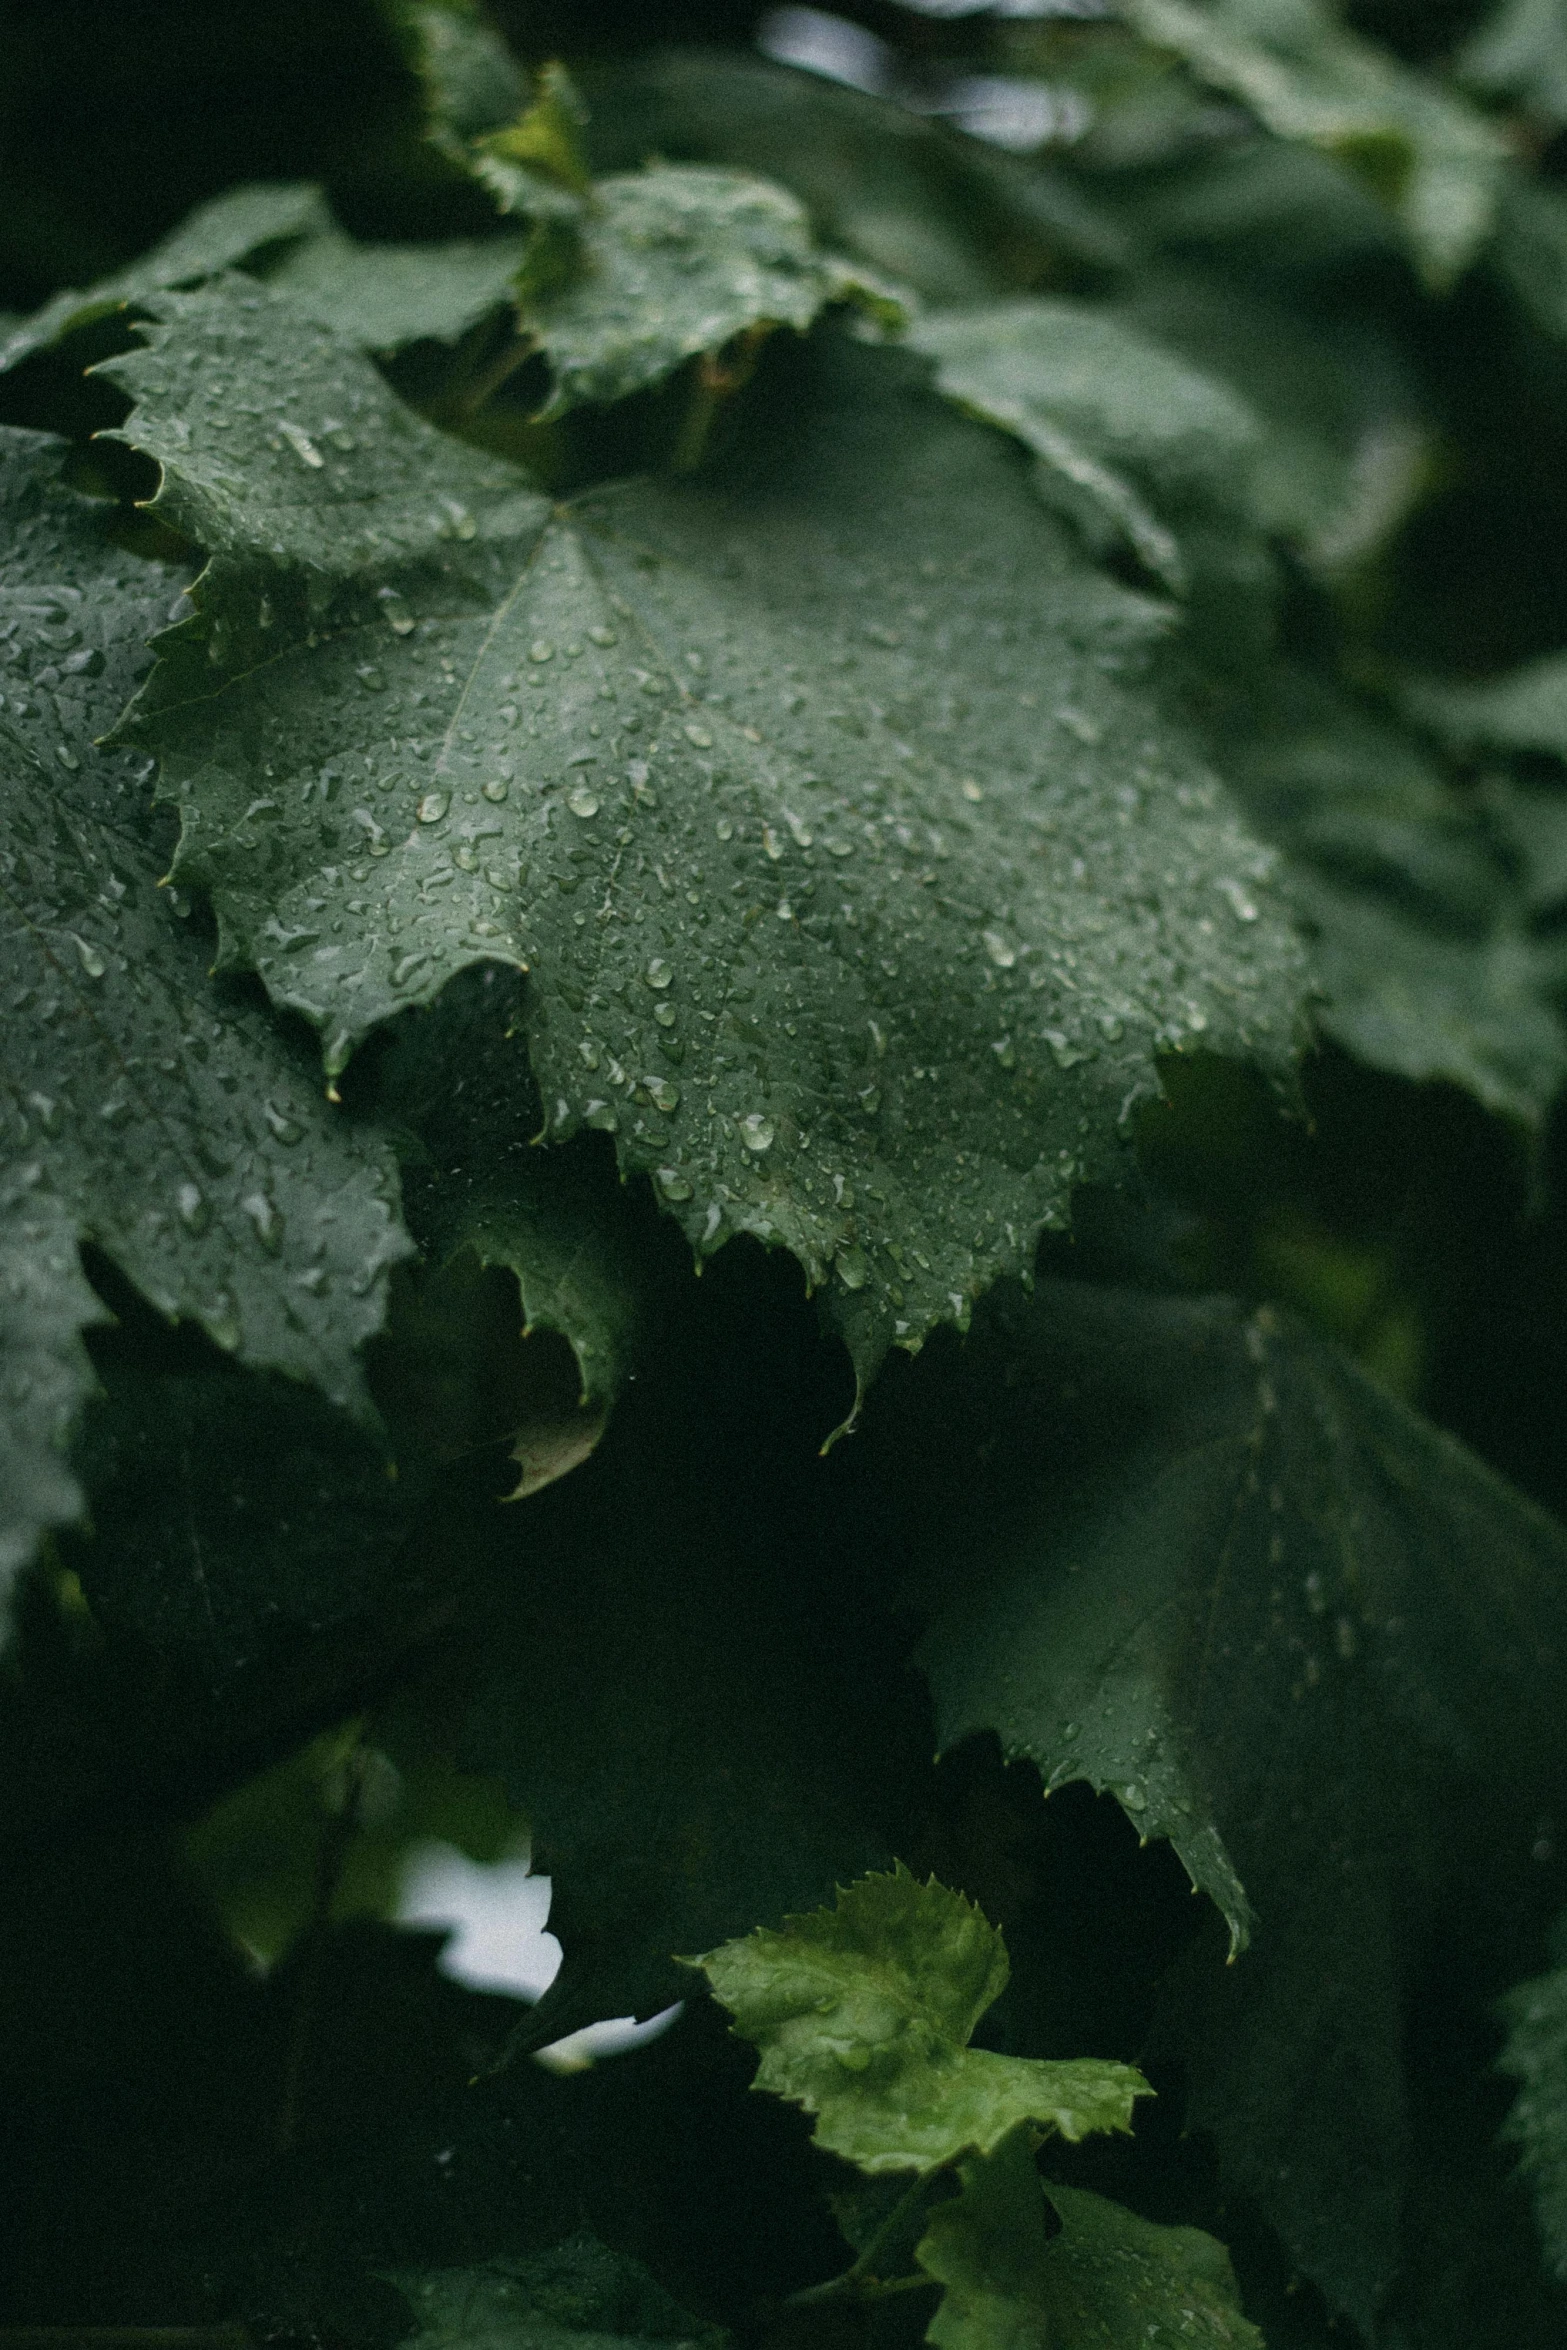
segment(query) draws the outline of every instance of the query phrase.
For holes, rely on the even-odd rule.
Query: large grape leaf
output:
[[[322,1029],[330,1071],[378,1024],[485,959],[528,969],[527,1042],[554,1138],[586,1124],[614,1132],[623,1168],[647,1171],[699,1250],[746,1230],[798,1254],[867,1376],[891,1342],[915,1345],[1002,1271],[1027,1267],[1040,1226],[1064,1220],[1073,1183],[1117,1173],[1127,1111],[1155,1086],[1154,1055],[1198,1042],[1285,1068],[1292,1043],[1300,954],[1268,891],[1269,860],[1240,828],[1148,681],[1157,612],[1088,569],[1023,485],[1011,450],[929,399],[913,362],[835,339],[799,353],[808,430],[789,432],[775,461],[751,445],[710,485],[627,484],[553,514],[506,469],[444,440],[399,406],[366,362],[258,290],[230,287],[164,298],[148,350],[109,364],[139,404],[126,435],[164,467],[155,510],[211,551],[190,624],[169,634],[127,732],[155,747],[184,824],[175,873],[212,893],[227,963],[256,967],[272,995]]]
[[[1012,2057],[968,2046],[975,2027],[1006,1986],[1009,1969],[1003,1938],[976,1906],[931,1878],[925,1885],[901,1867],[840,1889],[834,1907],[786,1918],[779,1929],[761,1928],[689,1962],[703,1971],[741,2036],[762,2052],[754,2086],[799,2105],[812,2115],[816,2142],[868,2173],[939,2168],[968,2151],[990,2154],[1021,2124],[1031,2122],[1074,2141],[1096,2131],[1129,2130],[1134,2101],[1148,2086],[1131,2067],[1108,2060],[1057,2061]]]
[[[1510,2029],[1500,2065],[1519,2084],[1504,2134],[1520,2151],[1520,2165],[1531,2186],[1548,2266],[1557,2277],[1567,2281],[1567,1966],[1556,1969],[1511,1991],[1502,2010]],[[1558,1926],[1556,1939],[1560,1956],[1562,1936]]]
[[[309,183],[258,183],[236,188],[196,208],[176,229],[137,261],[85,291],[66,289],[54,295],[33,318],[21,322],[0,343],[0,375],[76,331],[157,290],[191,284],[264,255],[283,258],[293,249],[331,231],[331,221],[321,189]]]
[[[940,2350],[1113,2350],[1195,2343],[1212,2350],[1261,2350],[1261,2336],[1242,2314],[1230,2260],[1223,2246],[1197,2229],[1160,2227],[1093,2193],[1040,2183],[1027,2130],[1018,2130],[987,2156],[962,2162],[960,2195],[937,2206],[916,2254],[922,2268],[945,2288],[926,2338]],[[1060,2224],[1055,2235],[1046,2235],[1046,2196]]]
[[[400,1222],[395,1164],[385,1140],[349,1125],[324,1102],[308,1058],[241,994],[211,986],[205,945],[156,885],[167,849],[149,826],[139,763],[94,748],[147,663],[145,647],[180,579],[117,550],[93,507],[58,484],[61,443],[11,430],[0,439],[0,650],[4,690],[0,732],[6,787],[0,833],[5,920],[0,956],[7,1023],[0,1096],[6,1358],[4,1546],[13,1564],[43,1525],[75,1514],[75,1496],[54,1449],[91,1378],[77,1331],[102,1315],[78,1268],[77,1242],[92,1239],[165,1316],[192,1318],[242,1361],[287,1372],[360,1413],[369,1408],[356,1350],[384,1318],[386,1269],[410,1247]]]
[[[300,311],[368,350],[389,353],[421,338],[452,343],[492,312],[508,308],[527,240],[514,234],[426,243],[357,243],[334,226],[294,247],[266,272],[266,282],[286,294]]]
[[[1227,2186],[1254,2196],[1300,2267],[1364,2325],[1396,2266],[1406,2143],[1399,1955],[1441,1876],[1469,1834],[1507,1850],[1560,1795],[1559,1687],[1567,1645],[1567,1538],[1468,1455],[1376,1389],[1342,1357],[1263,1310],[1056,1285],[1030,1309],[999,1299],[962,1381],[908,1386],[867,1438],[902,1506],[888,1545],[913,1549],[931,1617],[923,1644],[943,1745],[988,1728],[1056,1788],[1078,1778],[1114,1795],[1141,1834],[1165,1836],[1225,1914],[1239,1958],[1226,1969],[1205,1941],[1171,1981],[1160,2028],[1188,2063],[1191,2123],[1214,2131]],[[959,1502],[943,1510],[923,1458],[937,1450]]]
[[[1489,233],[1507,155],[1506,142],[1482,114],[1342,26],[1320,0],[1128,0],[1123,11],[1147,39],[1178,54],[1203,81],[1241,100],[1276,136],[1317,146],[1363,179],[1404,225],[1414,255],[1429,284],[1440,289],[1461,274]]]

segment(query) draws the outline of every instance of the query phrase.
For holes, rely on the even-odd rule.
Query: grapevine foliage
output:
[[[219,13],[165,0],[145,42],[126,11],[33,12],[0,110],[0,1831],[7,1871],[0,2328],[360,2350],[613,2350],[614,2344],[952,2350],[1547,2350],[1567,2315],[1567,1993],[1564,1858],[1567,925],[1567,35],[1548,1],[1136,0],[1066,9],[494,8],[440,0]]]

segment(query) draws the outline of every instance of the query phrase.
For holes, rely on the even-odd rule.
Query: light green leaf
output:
[[[1063,2350],[1048,2313],[1052,2247],[1046,2231],[1044,2195],[1035,2165],[1033,2133],[1026,2123],[1013,2128],[990,2153],[963,2160],[958,2166],[961,2193],[936,2207],[915,2253],[919,2266],[945,2289],[924,2337],[939,2350]]]
[[[454,342],[487,315],[510,306],[513,283],[524,256],[526,238],[512,234],[428,244],[358,244],[334,229],[298,245],[267,276],[267,282],[313,320],[367,350],[390,352],[422,338]]]
[[[553,515],[506,470],[443,439],[399,406],[368,364],[257,290],[165,297],[152,348],[111,365],[140,404],[126,436],[164,464],[157,509],[215,555],[129,724],[162,755],[162,791],[183,814],[177,875],[211,891],[229,963],[254,965],[274,997],[321,1028],[334,1071],[372,1028],[483,960],[528,969],[527,1042],[553,1138],[590,1124],[616,1133],[623,1168],[647,1171],[699,1250],[746,1230],[798,1254],[867,1377],[892,1342],[913,1346],[1005,1269],[1026,1270],[1041,1226],[1064,1221],[1073,1183],[1116,1175],[1128,1109],[1155,1086],[1155,1054],[1201,1043],[1285,1070],[1293,1039],[1300,952],[1267,890],[1268,860],[1236,823],[1147,678],[1158,614],[1084,565],[1021,482],[1012,450],[929,399],[910,361],[840,340],[800,351],[809,429],[761,475],[740,450],[731,476],[701,488],[632,483]]]
[[[687,2350],[715,2350],[727,2337],[681,2310],[640,2262],[610,2250],[583,2230],[551,2251],[521,2258],[499,2259],[475,2268],[393,2271],[391,2276],[413,2311],[417,2330],[407,2338],[405,2350],[567,2350],[610,2350],[611,2344],[680,2343]]]
[[[1361,178],[1402,222],[1422,273],[1434,289],[1451,284],[1471,261],[1490,230],[1507,154],[1506,142],[1481,114],[1341,26],[1321,0],[1126,0],[1125,13],[1148,40],[1179,55],[1202,80],[1240,100],[1278,137],[1316,146]]]
[[[1157,2226],[1090,2192],[1039,2183],[1027,2130],[1018,2130],[987,2157],[961,2164],[961,2195],[937,2207],[918,2251],[919,2264],[946,2288],[926,2338],[940,2350],[1122,2350],[1167,2350],[1193,2342],[1211,2350],[1262,2350],[1262,2337],[1243,2315],[1228,2253],[1216,2240],[1194,2228]],[[1046,2197],[1061,2222],[1056,2235],[1045,2234]]]
[[[1500,2067],[1519,2084],[1505,2127],[1506,2138],[1520,2150],[1520,2166],[1531,2187],[1548,2267],[1555,2276],[1567,2281],[1567,1966],[1521,1985],[1509,1994],[1501,2009],[1509,2029]],[[1559,1955],[1562,1928],[1556,1934]]]
[[[0,375],[79,329],[156,291],[195,283],[272,252],[281,252],[332,230],[331,219],[321,190],[312,184],[262,183],[235,189],[195,209],[171,234],[136,262],[84,292],[64,289],[0,342]]]
[[[384,1318],[386,1269],[410,1248],[400,1223],[395,1165],[384,1140],[350,1126],[325,1103],[309,1063],[255,1005],[213,990],[205,950],[157,882],[168,847],[148,825],[144,777],[133,762],[93,747],[147,663],[145,645],[180,581],[114,547],[95,509],[58,485],[61,443],[10,430],[0,436],[0,642],[5,691],[0,717],[0,883],[8,908],[0,965],[8,1021],[0,1077],[0,1184],[6,1261],[6,1446],[14,1449],[3,1539],[13,1562],[41,1525],[75,1513],[55,1447],[90,1378],[77,1330],[103,1317],[77,1266],[75,1242],[91,1238],[165,1316],[193,1318],[239,1359],[315,1383],[337,1403],[368,1410],[356,1350]]]
[[[1049,1790],[1079,1779],[1115,1797],[1141,1836],[1166,1836],[1247,1950],[1227,1968],[1201,1943],[1166,1986],[1155,2043],[1179,2048],[1191,2086],[1188,2124],[1213,2131],[1228,2189],[1253,2194],[1299,2266],[1364,2323],[1397,2266],[1406,2145],[1399,1954],[1418,1933],[1470,1806],[1483,1837],[1514,1836],[1559,1784],[1559,1676],[1567,1645],[1567,1537],[1467,1453],[1390,1399],[1334,1351],[1261,1309],[1056,1285],[1027,1308],[998,1295],[970,1347],[961,1393],[951,1380],[870,1418],[884,1485],[903,1494],[906,1515],[888,1537],[913,1549],[931,1621],[922,1646],[944,1747],[985,1729],[1038,1767]],[[983,1488],[963,1479],[961,1509],[940,1509],[919,1463],[936,1450],[944,1461],[983,1459]]]
[[[1218,586],[1227,625],[1268,620],[1273,588],[1272,566],[1257,525],[1256,475],[1263,435],[1257,421],[1225,385],[1199,373],[1113,314],[1079,304],[1035,299],[927,316],[910,335],[914,346],[937,361],[937,386],[975,415],[1013,431],[1040,459],[1035,479],[1042,495],[1084,522],[1090,545],[1122,542],[1170,593],[1185,597],[1196,578],[1210,594]]]
[[[787,325],[802,333],[828,304],[851,300],[882,321],[897,325],[903,314],[896,294],[862,272],[813,250],[807,214],[793,196],[766,181],[709,167],[661,165],[599,181],[580,225],[580,261],[567,281],[521,298],[519,322],[549,360],[555,386],[544,415],[557,416],[583,401],[609,403],[653,386],[693,356],[718,352],[735,339]]]
[[[1456,64],[1460,78],[1486,94],[1508,98],[1552,123],[1567,123],[1567,24],[1557,0],[1499,0],[1462,51]]]
[[[800,2105],[815,2117],[816,2142],[870,2173],[939,2167],[969,2149],[990,2153],[1020,2122],[1031,2121],[1073,2140],[1098,2131],[1129,2130],[1134,2098],[1151,2092],[1133,2068],[1108,2061],[1057,2062],[1007,2057],[968,2046],[976,2024],[1005,1987],[1009,1970],[1002,1936],[970,1902],[931,1879],[923,1885],[900,1866],[840,1890],[835,1907],[787,1919],[781,1930],[762,1929],[696,1959],[741,2035],[762,2051],[754,2086]]]

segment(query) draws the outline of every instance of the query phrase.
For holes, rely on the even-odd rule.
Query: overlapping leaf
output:
[[[1489,232],[1506,157],[1505,143],[1484,117],[1338,24],[1320,0],[1129,0],[1124,13],[1149,40],[1180,55],[1201,79],[1239,99],[1278,137],[1314,144],[1359,175],[1402,221],[1421,269],[1430,284],[1440,288],[1461,274]]]
[[[932,1879],[923,1885],[903,1868],[841,1888],[835,1905],[730,1942],[697,1960],[740,2034],[762,2052],[755,2086],[806,2108],[818,2143],[869,2173],[938,2167],[971,2150],[988,2155],[1020,2124],[1029,2121],[1074,2141],[1092,2132],[1130,2129],[1133,2102],[1148,2086],[1131,2067],[1105,2060],[1051,2061],[1003,2056],[968,2046],[976,2024],[1004,1989],[1009,1971],[1003,1939],[976,1907]]]
[[[1553,124],[1567,121],[1567,27],[1554,0],[1500,0],[1486,15],[1458,58],[1458,72],[1468,84],[1489,95],[1506,97]]]
[[[1109,2350],[1147,2344],[1158,2350],[1193,2342],[1212,2350],[1261,2350],[1261,2335],[1243,2316],[1230,2260],[1222,2245],[1197,2229],[1160,2227],[1091,2192],[1039,2183],[1027,2131],[1020,2129],[986,2157],[961,2163],[962,2192],[935,2210],[916,2257],[945,2290],[926,2338],[940,2350]],[[1061,2223],[1053,2237],[1045,2232],[1045,2197]]]
[[[237,188],[197,208],[165,239],[130,266],[86,291],[64,290],[0,341],[0,374],[78,330],[159,290],[195,283],[264,256],[284,258],[291,249],[331,232],[331,219],[320,189],[310,184],[262,183]]]
[[[1040,1225],[1063,1220],[1072,1183],[1115,1174],[1125,1113],[1154,1083],[1153,1054],[1196,1042],[1285,1065],[1292,1037],[1299,954],[1267,891],[1268,868],[1144,680],[1154,612],[1085,567],[1023,487],[1006,446],[932,403],[906,361],[839,342],[805,355],[811,431],[702,490],[632,484],[555,517],[508,472],[420,426],[358,357],[256,290],[165,297],[150,349],[111,366],[139,403],[127,436],[164,466],[156,510],[212,552],[191,623],[169,634],[131,730],[155,748],[184,825],[176,872],[212,893],[229,963],[254,965],[273,996],[323,1030],[330,1070],[376,1025],[486,959],[528,969],[527,1040],[552,1135],[613,1130],[624,1168],[648,1170],[699,1249],[746,1230],[795,1250],[867,1375],[891,1341],[913,1344],[1005,1269],[1027,1266]]]
[[[145,647],[179,579],[116,550],[89,505],[58,486],[59,444],[13,431],[3,439],[0,617],[5,668],[0,737],[5,765],[3,982],[7,1019],[3,1085],[7,1372],[5,1419],[15,1472],[6,1482],[6,1539],[14,1561],[40,1527],[75,1507],[54,1450],[90,1378],[77,1330],[101,1316],[77,1264],[76,1242],[94,1240],[164,1315],[192,1318],[243,1361],[284,1371],[356,1410],[367,1406],[356,1350],[383,1319],[386,1268],[410,1247],[400,1225],[395,1167],[386,1142],[349,1126],[324,1102],[309,1063],[254,1004],[210,986],[205,949],[156,885],[164,860],[145,813],[146,778],[133,761],[94,748],[147,661]]]
[[[1257,2197],[1302,2268],[1364,2322],[1396,2265],[1405,2128],[1397,1954],[1469,1802],[1519,1831],[1557,1785],[1556,1693],[1567,1647],[1567,1547],[1558,1529],[1316,1341],[1229,1305],[1056,1288],[1030,1312],[1003,1310],[962,1407],[950,1389],[930,1397],[945,1462],[964,1462],[962,1521],[922,1524],[924,1482],[909,1503],[933,1618],[923,1646],[944,1743],[989,1728],[1056,1787],[1078,1778],[1114,1794],[1141,1834],[1166,1836],[1249,1949],[1227,1970],[1203,1950],[1170,1986],[1163,2029],[1187,2054],[1194,2121],[1215,2131],[1227,2180]],[[884,1465],[906,1477],[937,1436],[916,1418]]]

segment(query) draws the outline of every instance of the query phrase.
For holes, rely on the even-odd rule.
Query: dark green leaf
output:
[[[1003,1938],[975,1906],[932,1879],[923,1885],[900,1866],[892,1875],[871,1875],[840,1891],[834,1908],[787,1918],[779,1931],[763,1928],[694,1960],[735,2019],[735,2031],[762,2051],[755,2086],[804,2107],[813,2117],[816,2142],[868,2172],[938,2168],[970,2149],[989,2154],[1025,2121],[1075,2140],[1095,2131],[1129,2130],[1135,2097],[1149,2092],[1140,2075],[1125,2065],[1097,2060],[1058,2062],[1004,2056],[968,2045],[976,2025],[1006,1986],[1009,1970]]]
[[[1265,886],[1269,868],[1161,708],[1143,669],[1156,614],[1076,560],[1000,442],[931,402],[906,361],[837,341],[802,355],[813,425],[764,472],[750,459],[710,488],[639,485],[595,494],[565,516],[401,410],[366,363],[258,291],[166,297],[153,349],[112,365],[141,403],[129,437],[164,463],[158,510],[214,552],[190,625],[171,634],[130,726],[157,747],[184,824],[177,874],[212,891],[229,962],[255,964],[273,996],[323,1029],[332,1070],[374,1026],[486,959],[528,968],[527,1038],[552,1137],[589,1125],[617,1132],[622,1167],[649,1171],[699,1250],[746,1230],[798,1254],[867,1376],[893,1341],[915,1346],[1065,1217],[1072,1184],[1118,1171],[1123,1124],[1164,1050],[1202,1043],[1287,1065],[1300,962]]]
[[[116,549],[92,506],[59,486],[60,444],[12,431],[0,442],[0,503],[6,528],[0,582],[6,684],[0,729],[7,788],[0,840],[9,921],[2,962],[8,1022],[1,1097],[7,1339],[16,1351],[4,1409],[16,1473],[7,1480],[5,1542],[14,1558],[43,1524],[75,1513],[54,1448],[90,1378],[76,1330],[103,1317],[78,1269],[76,1241],[92,1239],[164,1315],[194,1319],[242,1361],[284,1371],[362,1413],[369,1408],[356,1351],[384,1318],[386,1269],[410,1248],[400,1222],[395,1168],[386,1142],[333,1114],[300,1051],[251,1003],[212,988],[203,947],[157,882],[166,849],[150,830],[136,764],[93,747],[146,664],[145,645],[179,580]]]
[[[1052,2245],[1047,2234],[1043,2193],[1035,2164],[1032,2132],[1025,2123],[1014,2128],[990,2151],[959,2163],[960,2194],[936,2207],[915,2254],[920,2266],[944,2291],[924,2338],[939,2350],[1048,2350],[1063,2343],[1048,2315]]]
[[[975,1461],[950,1394],[930,1396],[941,1430],[907,1428],[889,1470],[939,1442],[944,1460],[970,1460],[959,1519],[917,1523],[933,1620],[923,1645],[944,1744],[988,1727],[1056,1787],[1078,1778],[1114,1794],[1141,1834],[1166,1836],[1249,1950],[1228,1970],[1201,1952],[1170,1987],[1164,2027],[1190,2064],[1191,2121],[1215,2131],[1227,2183],[1256,2197],[1300,2266],[1364,2323],[1395,2266],[1404,2136],[1397,1950],[1476,1789],[1516,1835],[1557,1782],[1556,1693],[1567,1647],[1567,1539],[1467,1454],[1384,1396],[1341,1357],[1262,1310],[1054,1287],[1029,1312],[998,1306],[994,1338],[970,1369]]]
[[[489,314],[510,306],[514,278],[523,261],[526,239],[510,234],[436,244],[357,244],[334,228],[299,245],[268,273],[268,280],[305,315],[366,350],[393,351],[423,337],[452,343]]]
[[[1127,0],[1126,13],[1147,39],[1180,55],[1202,80],[1240,100],[1279,138],[1308,142],[1358,174],[1401,220],[1422,273],[1432,287],[1445,287],[1461,274],[1489,233],[1506,154],[1505,142],[1482,115],[1344,28],[1320,0]]]
[[[1416,1081],[1456,1083],[1492,1110],[1538,1129],[1567,1077],[1567,1030],[1547,997],[1552,976],[1548,957],[1528,928],[1529,898],[1502,855],[1487,809],[1457,791],[1414,737],[1303,671],[1280,669],[1264,675],[1222,714],[1214,735],[1214,756],[1260,831],[1287,853],[1290,892],[1315,935],[1314,966],[1325,1000],[1320,1018],[1326,1031],[1364,1063]]]
[[[35,317],[21,324],[0,345],[0,374],[93,321],[163,289],[196,283],[265,254],[281,253],[331,231],[332,224],[321,189],[311,185],[261,183],[233,190],[201,206],[144,257],[84,292],[68,289],[55,295]]]
[[[563,2350],[568,2343],[590,2350],[607,2350],[611,2342],[675,2342],[716,2346],[726,2338],[680,2309],[640,2263],[609,2249],[582,2230],[553,2250],[473,2269],[392,2272],[415,2317],[417,2329],[407,2340],[406,2350]]]
[[[1548,2266],[1557,2278],[1567,2280],[1567,1967],[1559,1969],[1513,1990],[1503,2006],[1509,2032],[1501,2066],[1519,2085],[1506,2128],[1506,2137],[1519,2149],[1522,2169],[1531,2186]]]

